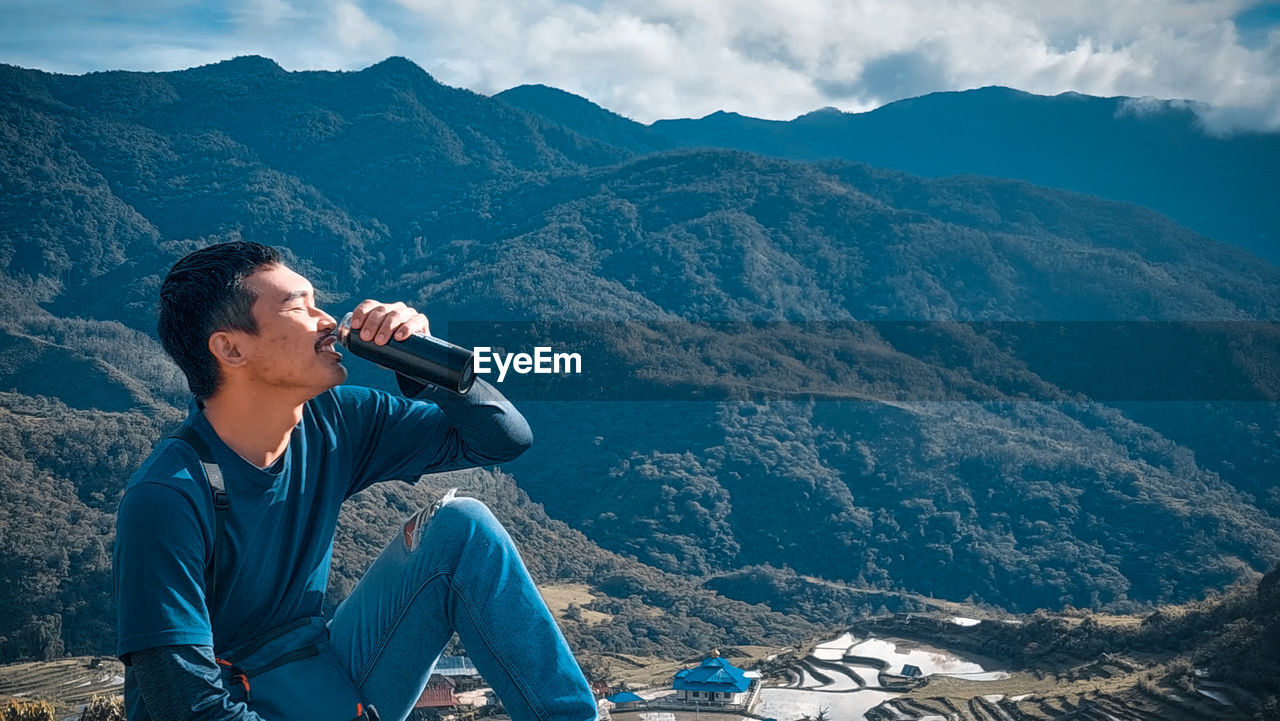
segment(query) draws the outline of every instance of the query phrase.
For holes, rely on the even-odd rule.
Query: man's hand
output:
[[[415,333],[429,334],[429,322],[426,316],[401,302],[388,304],[366,298],[352,312],[351,326],[352,330],[359,330],[361,339],[367,341],[371,340],[378,345],[384,345],[394,336],[398,340],[403,340]]]

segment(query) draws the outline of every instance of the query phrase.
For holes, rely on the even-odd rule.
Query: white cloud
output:
[[[238,23],[243,31],[250,32],[272,28],[289,18],[296,16],[296,12],[290,3],[285,0],[245,0],[241,2],[235,2],[230,5],[229,11]]]
[[[591,8],[564,2],[501,0],[399,0],[401,7],[419,20],[426,32],[421,42],[405,46],[408,53],[443,80],[487,93],[534,81],[564,88],[641,121],[678,116],[699,116],[722,108],[769,118],[788,118],[828,104],[848,110],[865,110],[911,94],[998,84],[1046,94],[1073,91],[1096,95],[1154,96],[1202,101],[1217,108],[1205,117],[1212,123],[1223,117],[1277,128],[1280,65],[1273,47],[1251,50],[1240,44],[1231,18],[1248,7],[1242,0],[1089,0],[1068,4],[1013,1],[875,0],[835,3],[822,0],[623,0]]]
[[[334,5],[332,19],[332,27],[334,35],[346,50],[388,49],[394,47],[396,43],[394,35],[384,27],[371,19],[355,2],[345,0]]]
[[[909,95],[998,84],[1049,95],[1061,92],[1186,99],[1213,106],[1203,114],[1213,127],[1280,127],[1280,31],[1254,35],[1266,42],[1243,43],[1232,19],[1251,5],[1245,0],[1080,0],[1071,4],[1020,0],[579,0],[230,0],[205,14],[225,17],[223,23],[175,14],[172,27],[156,21],[152,0],[122,2],[113,15],[87,9],[101,4],[50,0],[46,22],[11,20],[0,34],[0,60],[78,71],[145,63],[209,62],[248,52],[270,56],[289,69],[355,69],[396,53],[407,56],[447,83],[490,93],[524,83],[542,83],[569,90],[637,120],[698,116],[722,109],[768,118],[789,118],[825,105],[860,111]],[[69,48],[65,34],[48,28],[50,17],[69,25],[88,41]]]

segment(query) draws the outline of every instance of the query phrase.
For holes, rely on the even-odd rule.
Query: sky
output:
[[[934,92],[998,85],[1049,95],[1068,91],[1192,101],[1211,130],[1280,130],[1280,4],[1232,0],[842,0],[230,0],[203,2],[144,0],[0,0],[0,62],[63,73],[103,70],[176,70],[250,54],[271,58],[288,70],[358,70],[394,55],[408,57],[443,83],[489,95],[521,84],[541,83],[580,95],[644,124],[661,118],[700,117],[719,110],[772,119],[789,119],[824,106],[859,113],[898,99]]]

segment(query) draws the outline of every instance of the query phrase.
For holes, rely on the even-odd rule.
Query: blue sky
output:
[[[1211,106],[1200,110],[1211,128],[1280,129],[1280,4],[1235,0],[1081,0],[1068,4],[1037,0],[543,0],[227,0],[220,2],[137,0],[0,0],[0,62],[72,74],[106,69],[174,70],[250,53],[270,57],[287,69],[360,69],[392,55],[407,56],[443,82],[488,94],[524,83],[542,83],[571,91],[643,123],[666,117],[697,117],[722,109],[760,117],[787,119],[823,106],[861,112],[906,96],[999,84],[1044,94],[1064,92],[1183,99]]]

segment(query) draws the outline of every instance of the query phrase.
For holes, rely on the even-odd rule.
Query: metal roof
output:
[[[726,659],[718,657],[706,658],[697,668],[681,670],[675,676],[673,687],[678,690],[729,692],[739,693],[748,690],[751,680],[745,677],[745,672],[729,663]]]
[[[431,672],[443,676],[479,676],[480,674],[478,670],[468,657],[462,656],[440,656]]]

